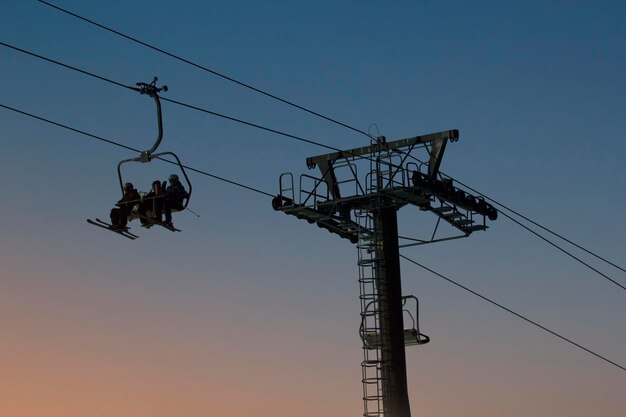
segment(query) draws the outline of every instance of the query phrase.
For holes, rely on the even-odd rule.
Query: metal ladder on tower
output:
[[[376,234],[373,228],[373,218],[369,209],[355,212],[356,221],[360,225],[358,245],[359,288],[360,292],[361,318],[360,335],[363,342],[362,381],[363,387],[364,417],[380,417],[384,416],[383,387],[382,381],[383,367],[381,352],[382,343],[378,302],[378,282],[376,270],[378,266],[376,243]]]
[[[355,221],[359,224],[358,243],[359,286],[360,290],[361,318],[360,334],[363,344],[362,378],[364,409],[363,417],[383,417],[387,414],[384,390],[386,386],[384,380],[385,376],[383,356],[384,346],[381,325],[381,312],[379,302],[379,274],[384,265],[382,259],[379,259],[382,242],[382,230],[376,230],[374,218],[374,211],[379,205],[380,201],[372,200],[369,207],[355,210]],[[398,173],[397,166],[391,163],[393,157],[391,153],[384,151],[379,153],[376,160],[370,160],[370,172],[366,177],[366,194],[374,194],[386,187],[393,188],[396,183],[394,176]]]
[[[381,327],[379,299],[379,284],[378,271],[381,266],[378,247],[381,235],[376,229],[373,214],[374,207],[369,207],[365,209],[355,211],[355,218],[360,227],[359,231],[358,248],[359,283],[361,311],[361,319],[360,334],[363,345],[362,377],[364,409],[363,417],[381,417],[385,416],[384,385],[383,381],[384,373],[384,364],[382,358],[383,341]],[[380,165],[372,160],[370,164],[370,172],[366,181],[366,193],[375,193],[381,186]]]

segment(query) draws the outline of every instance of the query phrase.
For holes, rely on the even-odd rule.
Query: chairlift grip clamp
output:
[[[139,159],[138,157],[139,162],[144,163],[150,162],[152,158],[151,155],[152,154],[148,151],[142,151],[140,154]]]
[[[164,92],[168,92],[168,88],[165,84],[161,87],[156,87],[156,83],[158,78],[155,76],[150,84],[142,82],[135,83],[140,88],[133,88],[142,94],[146,94],[152,97],[157,96],[159,92],[163,91]]]

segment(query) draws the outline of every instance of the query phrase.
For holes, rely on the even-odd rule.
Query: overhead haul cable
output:
[[[226,75],[167,51],[128,35],[70,11],[62,8],[49,2],[42,0],[36,0],[43,4],[81,20],[114,34],[158,52],[177,60],[236,84],[273,99],[331,122],[371,138],[369,134],[359,129],[317,112],[295,103],[291,101],[287,100]]]
[[[611,364],[624,371],[626,371],[626,367],[619,364],[571,340],[520,314],[502,305],[475,291],[419,263],[401,254],[400,257],[427,271],[472,294],[525,321],[565,341],[570,344]]]
[[[489,201],[501,207],[519,217],[534,225],[551,234],[572,245],[594,257],[612,266],[617,269],[621,270],[622,272],[626,272],[626,269],[614,263],[587,249],[567,238],[553,231],[533,220],[497,201],[480,192],[465,184],[458,180],[456,180],[459,184],[476,193],[478,193],[485,197]]]
[[[462,186],[492,202],[497,205],[544,230],[606,263],[620,270],[626,272],[626,270],[574,242],[528,218],[493,199],[485,194],[454,178],[440,171],[441,175],[451,180],[455,181]],[[611,282],[626,291],[626,286],[625,286],[601,272],[584,261],[547,238],[541,235],[512,217],[503,211],[499,210],[501,214],[516,224],[540,239],[554,247],[564,254],[570,257],[597,274]],[[407,155],[412,159],[422,164],[425,162],[412,155]]]
[[[321,147],[338,152],[342,150],[338,148],[334,147],[315,141],[267,127],[213,111],[172,99],[164,97],[160,97],[161,100],[208,114],[262,130]],[[130,90],[135,91],[135,87],[130,86],[114,80],[94,73],[59,61],[15,46],[4,42],[0,41],[0,45],[59,66],[63,67],[114,85]],[[369,158],[359,157],[363,159]]]
[[[338,152],[343,152],[349,156],[349,153],[323,143],[284,132],[271,128],[230,116],[172,99],[161,97],[161,100],[165,101],[228,120],[286,137],[292,139],[311,144]],[[45,61],[77,72],[135,92],[135,88],[111,79],[44,56],[0,41],[0,45]],[[505,216],[543,240],[550,244],[596,273],[626,291],[626,287],[604,274],[600,272],[583,261],[549,240],[545,238],[503,213]],[[469,189],[473,189],[459,181],[442,173],[443,175],[456,181]],[[373,159],[357,155],[353,155],[361,159],[373,161]],[[420,161],[411,154],[410,157],[418,161]],[[485,196],[488,200],[493,200]]]
[[[518,225],[549,244],[556,248],[563,253],[572,258],[604,278],[626,291],[626,287],[593,267],[579,258],[544,237],[539,234],[504,212],[500,211],[500,213]]]
[[[528,319],[521,315],[458,283],[400,254],[401,257],[418,266],[425,269],[439,277],[475,295],[488,302],[501,308],[510,313],[575,346],[621,369],[626,371],[626,368],[590,350],[533,321]],[[0,103],[0,107],[29,117],[44,122],[87,136],[91,138],[129,150],[139,152],[139,150],[123,144],[55,121]],[[206,176],[215,179],[270,197],[274,197],[274,195],[256,188],[249,186],[188,166],[184,166],[186,169]],[[174,165],[176,163],[161,158],[157,158]]]
[[[140,150],[106,138],[54,121],[4,104],[0,103],[0,107],[56,126],[105,142],[125,149],[140,153]],[[274,194],[269,193],[253,187],[245,185],[229,179],[212,174],[208,172],[185,165],[183,165],[184,168],[197,173],[252,191],[274,198]],[[174,165],[177,165],[177,163],[160,157],[155,158]]]
[[[100,28],[121,37],[163,54],[177,60],[249,89],[286,104],[362,134],[372,139],[370,134],[327,116],[321,114],[290,101],[286,100],[248,84],[237,80],[231,77],[179,56],[116,30],[90,19],[46,1],[42,0],[36,0],[40,3]],[[626,269],[604,258],[557,233],[547,228],[527,217],[490,198],[457,180],[462,185],[475,192],[479,193],[492,202],[502,207],[536,226],[561,239],[598,259],[626,273]]]

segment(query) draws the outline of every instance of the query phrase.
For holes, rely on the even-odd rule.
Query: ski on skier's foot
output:
[[[132,240],[139,238],[139,236],[129,232],[128,228],[123,228],[119,229],[115,228],[110,224],[103,221],[97,218],[95,220],[87,219],[87,222],[91,224],[113,232]]]

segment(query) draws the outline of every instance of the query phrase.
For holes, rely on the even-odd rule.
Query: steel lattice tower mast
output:
[[[319,178],[304,174],[300,176],[300,188],[296,197],[292,174],[286,173],[280,176],[280,193],[272,201],[273,208],[307,221],[349,240],[357,245],[358,255],[361,320],[360,333],[363,345],[362,378],[363,387],[364,417],[411,417],[407,383],[405,346],[426,344],[430,339],[419,331],[418,302],[416,296],[402,296],[397,210],[408,205],[416,206],[422,211],[430,211],[438,217],[433,234],[427,239],[411,239],[411,243],[402,246],[412,246],[469,236],[472,232],[486,229],[486,217],[494,221],[498,212],[482,198],[473,196],[453,185],[453,181],[440,175],[439,169],[447,141],[458,141],[458,130],[451,130],[387,142],[383,136],[368,146],[306,158],[309,169],[318,167],[322,173]],[[450,225],[457,232],[454,236],[437,237],[441,220]],[[411,154],[423,151],[426,157],[424,163]]]

